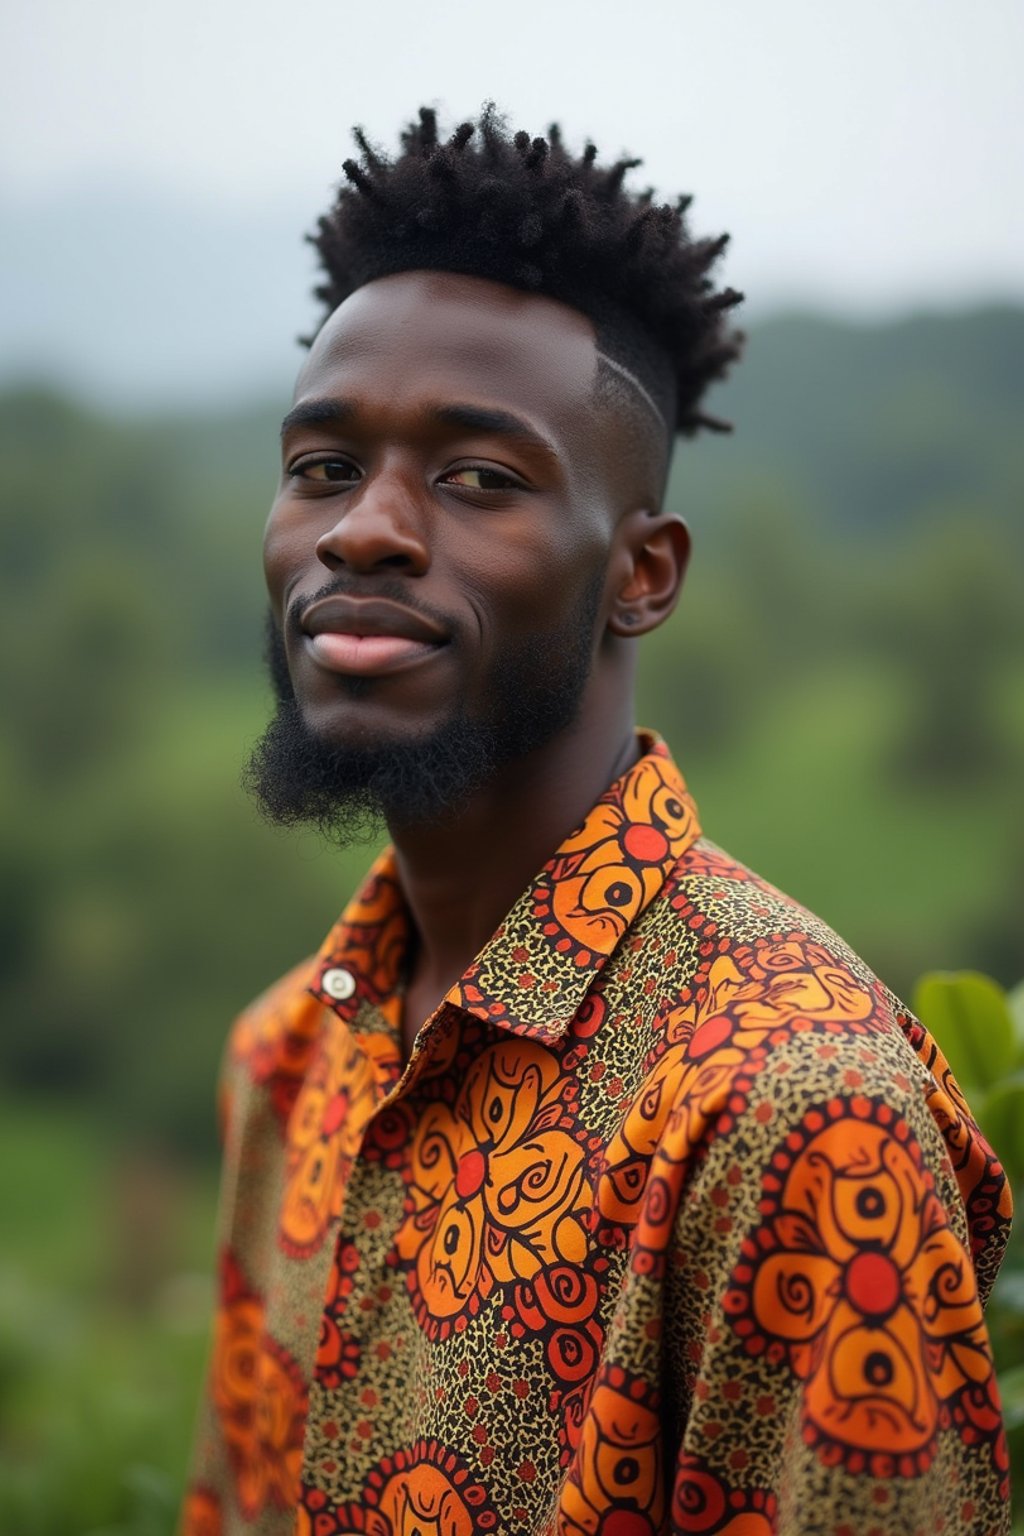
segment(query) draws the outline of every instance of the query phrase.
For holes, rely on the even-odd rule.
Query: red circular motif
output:
[[[893,1260],[883,1253],[867,1251],[856,1254],[848,1265],[845,1278],[845,1293],[852,1306],[867,1318],[881,1320],[891,1315],[901,1299],[902,1287],[899,1272]]]
[[[626,1510],[611,1510],[604,1517],[600,1526],[600,1536],[642,1536],[654,1530],[648,1517]]]
[[[691,1036],[688,1053],[691,1058],[695,1059],[703,1057],[727,1042],[735,1027],[734,1022],[722,1014],[717,1014],[699,1024]]]
[[[558,1264],[540,1272],[533,1282],[533,1293],[541,1314],[532,1325],[543,1328],[546,1319],[561,1323],[583,1321],[592,1315],[597,1302],[598,1288],[593,1276],[584,1269],[566,1264]]]
[[[338,1130],[344,1119],[348,1106],[348,1091],[342,1091],[334,1096],[328,1105],[323,1115],[321,1135],[326,1136],[331,1136]]]
[[[485,1156],[479,1148],[473,1148],[463,1155],[458,1162],[455,1178],[455,1187],[457,1195],[463,1199],[467,1199],[477,1193],[484,1183],[487,1165]]]
[[[654,863],[660,862],[668,855],[669,843],[664,833],[654,826],[635,823],[626,828],[622,841],[624,849],[629,856],[639,862]]]

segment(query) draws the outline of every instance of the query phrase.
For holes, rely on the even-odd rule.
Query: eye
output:
[[[468,466],[450,471],[443,476],[443,483],[475,491],[506,491],[523,489],[522,482],[514,476],[499,470],[483,466]]]
[[[327,458],[318,460],[301,460],[289,468],[288,476],[320,484],[352,485],[362,478],[362,473],[354,463],[345,459],[337,458]]]

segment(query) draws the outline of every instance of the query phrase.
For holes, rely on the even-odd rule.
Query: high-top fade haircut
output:
[[[726,314],[743,296],[729,287],[716,291],[709,275],[730,237],[693,239],[685,215],[692,198],[680,197],[674,205],[655,203],[653,188],[635,194],[625,187],[626,174],[642,162],[627,157],[602,167],[591,142],[577,158],[566,150],[557,124],[543,138],[512,131],[490,103],[476,121],[465,121],[442,141],[435,111],[425,106],[400,136],[401,153],[391,159],[370,143],[362,129],[353,130],[361,158],[344,161],[345,178],[335,203],[309,238],[317,250],[326,279],[314,290],[329,314],[355,290],[378,278],[409,270],[436,270],[480,277],[564,302],[588,316],[594,325],[602,365],[628,383],[659,419],[665,463],[674,433],[691,436],[701,429],[728,431],[731,425],[700,409],[707,386],[722,378],[741,350],[743,335],[727,327]]]

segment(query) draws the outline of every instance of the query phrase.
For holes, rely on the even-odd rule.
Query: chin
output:
[[[404,711],[374,698],[365,686],[366,680],[358,678],[344,700],[336,698],[329,703],[299,704],[305,730],[326,750],[341,753],[375,753],[415,747],[451,729],[461,716],[454,707],[447,715],[425,716],[422,709]]]
[[[381,820],[410,826],[446,820],[495,770],[496,758],[494,732],[459,717],[417,727],[391,717],[384,723],[359,703],[354,719],[351,709],[313,710],[307,715],[294,698],[279,699],[277,711],[251,757],[243,778],[267,820],[280,825],[312,824],[336,842],[358,841]]]

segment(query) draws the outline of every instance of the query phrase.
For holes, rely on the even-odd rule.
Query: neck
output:
[[[422,1014],[445,994],[482,949],[521,892],[606,789],[639,758],[630,698],[616,712],[585,705],[574,726],[525,758],[505,766],[452,817],[430,827],[391,827],[398,868],[416,936],[409,990]]]

